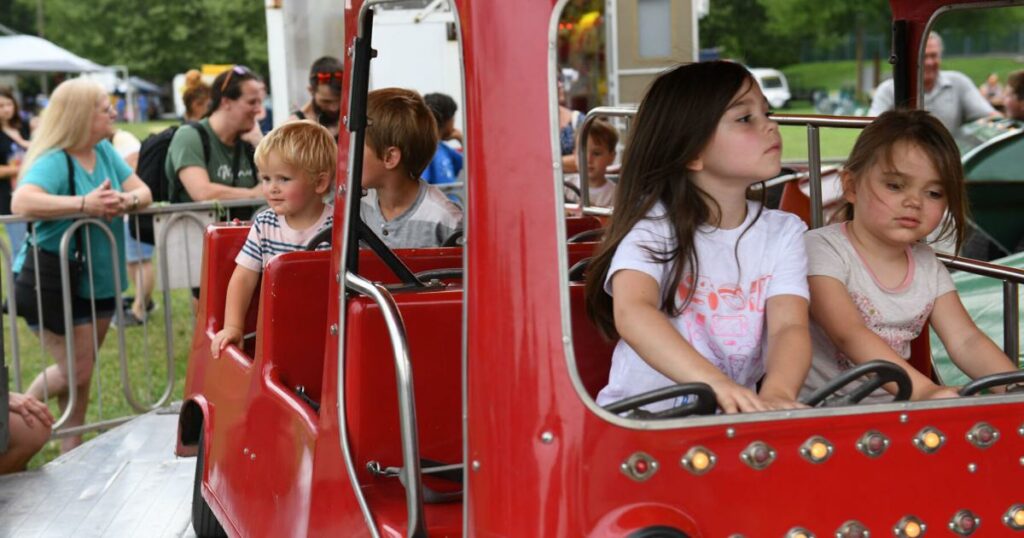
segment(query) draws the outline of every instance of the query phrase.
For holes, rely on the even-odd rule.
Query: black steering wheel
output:
[[[906,401],[911,397],[913,387],[909,376],[903,368],[892,362],[881,360],[873,360],[845,371],[811,394],[803,403],[811,407],[816,407],[823,403],[828,407],[833,406],[851,405],[860,401],[886,383],[893,382],[897,384],[898,390],[892,401]],[[832,398],[841,389],[853,382],[866,377],[865,381],[846,395]]]
[[[333,225],[329,225],[323,229],[311,238],[307,243],[305,247],[305,251],[315,251],[320,244],[327,243],[330,247],[332,240]]]
[[[717,409],[717,400],[714,392],[708,384],[696,382],[673,385],[653,390],[603,406],[605,410],[617,414],[629,412],[628,418],[653,419],[677,418],[693,415],[713,415]],[[649,404],[683,397],[687,397],[683,404],[658,412],[648,412],[638,408]]]
[[[459,247],[464,246],[464,229],[458,229],[445,239],[441,246],[442,247]]]
[[[1017,370],[1017,371],[998,373],[978,378],[967,384],[962,387],[959,392],[959,396],[971,396],[976,394],[983,390],[995,387],[1007,386],[1007,392],[1015,392],[1024,389],[1017,384],[1024,383],[1024,370]]]

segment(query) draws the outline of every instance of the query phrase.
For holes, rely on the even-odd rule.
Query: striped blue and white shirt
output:
[[[267,209],[257,214],[253,220],[247,239],[235,260],[238,265],[260,273],[273,257],[283,253],[305,249],[309,240],[322,230],[332,225],[333,215],[333,205],[325,204],[322,214],[315,224],[304,230],[298,231],[288,226],[286,219],[279,216],[271,209]],[[330,250],[330,245],[325,242],[317,245],[316,250]]]

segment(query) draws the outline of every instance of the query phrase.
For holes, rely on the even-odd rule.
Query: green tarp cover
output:
[[[964,306],[980,329],[986,334],[1001,348],[1003,344],[1003,284],[1001,280],[955,271],[953,278]],[[931,341],[933,360],[941,380],[948,385],[963,385],[970,381],[951,361],[936,334],[932,330]],[[1018,253],[1011,256],[993,261],[993,263],[1024,270],[1024,253]],[[1019,292],[1018,307],[1024,309],[1024,295]],[[1020,364],[1020,356],[1012,357]]]

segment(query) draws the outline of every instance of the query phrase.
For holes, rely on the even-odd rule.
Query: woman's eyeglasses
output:
[[[335,71],[333,72],[319,72],[315,73],[313,77],[318,84],[329,84],[332,79],[337,80],[339,84],[343,81],[343,77],[344,75],[342,71]]]
[[[222,95],[230,83],[233,75],[237,74],[241,76],[250,74],[251,72],[248,68],[242,65],[234,65],[225,77],[220,88],[220,92]]]

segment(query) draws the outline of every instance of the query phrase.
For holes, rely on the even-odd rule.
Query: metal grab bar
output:
[[[772,118],[781,126],[805,126],[807,130],[808,144],[808,168],[810,176],[809,187],[809,197],[811,201],[811,229],[818,228],[824,224],[823,211],[823,199],[821,181],[821,169],[820,128],[864,128],[873,121],[874,117],[845,117],[810,115],[773,115]]]
[[[227,209],[245,207],[258,207],[266,205],[266,200],[262,198],[243,199],[218,201],[175,203],[158,203],[139,210],[126,213],[127,216],[175,213],[185,211],[195,211]],[[85,218],[89,216],[83,213],[64,215],[57,217],[31,218],[24,215],[16,214],[0,216],[0,224],[11,222],[34,222],[60,220],[65,220],[71,218]]]
[[[1019,314],[1018,285],[1024,284],[1024,271],[1010,267],[985,262],[968,258],[956,257],[941,253],[935,254],[947,267],[990,278],[1000,279],[1003,283],[1003,326],[1004,336],[1003,348],[1004,352],[1012,361],[1016,361],[1019,368],[1023,366],[1020,355],[1019,330]]]
[[[345,285],[347,289],[371,298],[380,308],[391,341],[395,367],[403,464],[400,477],[406,491],[409,537],[426,536],[422,492],[422,483],[412,369],[404,323],[392,295],[382,286],[350,272],[345,271]]]

